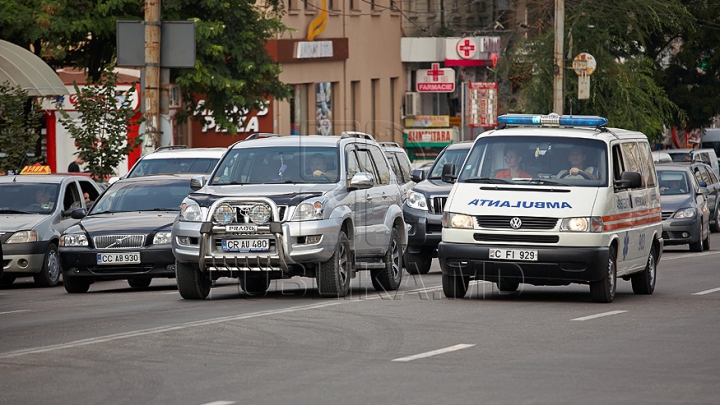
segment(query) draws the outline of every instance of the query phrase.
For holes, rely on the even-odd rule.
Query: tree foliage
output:
[[[18,87],[11,86],[8,82],[0,83],[0,151],[4,154],[0,159],[0,171],[7,171],[12,170],[17,173],[23,166],[37,162],[41,158],[33,156],[36,146],[43,113],[40,106],[35,99],[29,97],[27,92]]]
[[[641,131],[651,137],[658,137],[664,128],[685,117],[685,113],[669,96],[665,86],[657,80],[657,62],[647,50],[656,44],[655,39],[661,37],[666,38],[665,50],[671,46],[669,33],[678,32],[686,25],[694,23],[692,17],[678,0],[609,0],[601,2],[584,0],[566,4],[565,19],[565,65],[569,68],[575,55],[585,51],[595,58],[598,66],[590,78],[590,100],[577,100],[577,76],[572,69],[565,70],[564,113],[601,115],[609,118],[609,125]],[[552,110],[554,31],[546,29],[528,39],[516,38],[500,68],[504,78],[512,82],[516,90],[508,108],[518,111],[548,113]],[[544,27],[552,27],[552,8],[543,0],[545,16],[539,16],[538,23]]]
[[[68,131],[74,140],[79,151],[79,155],[86,163],[93,178],[99,181],[114,175],[123,158],[127,157],[131,151],[141,144],[142,140],[139,136],[131,140],[127,136],[127,127],[140,121],[133,122],[132,118],[135,113],[131,102],[135,92],[134,84],[126,92],[119,94],[116,85],[118,76],[111,64],[106,68],[101,77],[101,82],[97,85],[88,85],[80,89],[76,82],[74,84],[77,100],[75,105],[80,117],[76,120],[71,117],[69,113],[61,108],[57,109],[63,117],[58,120]]]
[[[184,108],[176,117],[180,122],[194,116],[197,107],[196,99],[201,96],[206,100],[205,108],[212,110],[215,122],[233,132],[242,120],[245,111],[260,109],[269,98],[284,99],[290,95],[290,88],[278,80],[281,69],[270,57],[265,47],[267,41],[287,29],[280,20],[283,11],[281,0],[266,0],[258,2],[254,0],[163,0],[161,16],[164,21],[194,21],[196,36],[196,63],[193,69],[171,69],[171,79],[182,89]],[[86,69],[93,82],[100,81],[104,65],[112,62],[116,47],[116,20],[144,20],[144,0],[4,0],[0,12],[0,37],[24,47],[31,47],[50,65],[57,68],[69,66]]]

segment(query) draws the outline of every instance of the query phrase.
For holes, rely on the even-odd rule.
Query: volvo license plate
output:
[[[536,250],[512,249],[489,249],[489,258],[495,260],[504,260],[527,261],[538,261],[538,254]]]
[[[262,252],[269,251],[269,239],[222,239],[222,250],[226,252]]]
[[[97,253],[97,265],[110,265],[133,264],[140,264],[140,252],[129,252],[125,253]]]

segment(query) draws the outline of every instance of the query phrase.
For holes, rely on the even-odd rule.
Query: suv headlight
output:
[[[85,233],[81,234],[70,234],[62,235],[60,239],[59,245],[65,247],[84,247],[88,246],[88,239]]]
[[[442,221],[442,226],[445,228],[457,228],[474,229],[474,221],[473,217],[468,215],[445,212],[444,211]]]
[[[685,208],[677,211],[673,216],[675,218],[692,218],[696,215],[696,211],[695,208]]]
[[[426,197],[421,193],[412,190],[408,190],[406,202],[409,207],[415,209],[421,210],[428,211],[428,206]]]
[[[297,206],[292,218],[293,221],[318,220],[323,218],[323,214],[325,203],[325,199],[323,198],[319,199],[315,198],[313,199],[305,200]]]
[[[5,243],[9,244],[20,243],[24,243],[37,242],[38,238],[37,237],[37,232],[34,230],[29,230],[25,231],[19,231],[14,233]]]
[[[156,245],[167,244],[171,242],[171,232],[167,231],[162,231],[164,232],[157,232],[154,237],[153,240],[153,245]]]
[[[264,204],[257,204],[249,209],[248,215],[252,222],[260,225],[264,224],[268,222],[272,219],[272,212],[268,206]]]
[[[565,232],[603,232],[603,224],[602,217],[574,217],[570,218],[565,218],[561,220],[560,231]]]
[[[187,198],[181,203],[180,210],[179,218],[181,221],[194,222],[203,222],[203,213],[201,208],[197,202],[191,199]]]

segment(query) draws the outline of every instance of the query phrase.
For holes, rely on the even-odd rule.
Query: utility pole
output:
[[[146,131],[148,136],[152,141],[153,148],[160,146],[160,113],[159,109],[160,91],[160,74],[161,14],[161,0],[145,0],[144,17],[145,15],[145,63],[144,70],[145,76],[144,101],[146,124]]]
[[[553,112],[563,115],[564,90],[563,86],[564,82],[564,59],[563,55],[564,39],[564,0],[555,0],[554,43],[554,65],[553,70],[554,74],[553,89]]]

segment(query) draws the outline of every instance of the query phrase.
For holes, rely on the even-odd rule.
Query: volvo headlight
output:
[[[167,231],[163,231],[165,232],[157,232],[154,237],[153,240],[153,245],[156,245],[167,244],[171,242],[171,232]]]
[[[442,226],[446,228],[457,228],[474,229],[474,221],[473,217],[468,215],[445,212],[443,212]]]
[[[252,207],[248,210],[248,215],[252,222],[256,224],[264,224],[268,222],[272,219],[272,213],[270,209],[267,205],[263,204],[257,204]]]
[[[182,203],[180,207],[180,211],[179,218],[181,221],[196,222],[201,222],[203,221],[201,208],[196,201],[186,198]]]
[[[65,247],[88,247],[88,239],[85,233],[81,234],[70,234],[62,235],[60,239],[59,245]]]
[[[567,232],[603,232],[603,224],[602,217],[573,217],[571,218],[564,218],[561,222],[560,227],[560,231]]]
[[[219,204],[216,208],[213,214],[213,218],[215,222],[221,225],[225,225],[236,221],[236,210],[228,204]]]
[[[293,215],[292,220],[297,221],[314,220],[318,220],[323,218],[324,203],[326,201],[323,199],[311,199],[303,202],[298,205]]]
[[[421,193],[412,190],[408,190],[406,202],[409,207],[415,209],[421,210],[428,211],[428,206],[426,197]]]
[[[692,218],[696,215],[696,211],[695,208],[685,208],[679,210],[674,214],[674,218]]]
[[[29,230],[25,231],[19,231],[14,233],[5,243],[9,244],[20,243],[28,243],[37,241],[37,232],[34,230]]]

